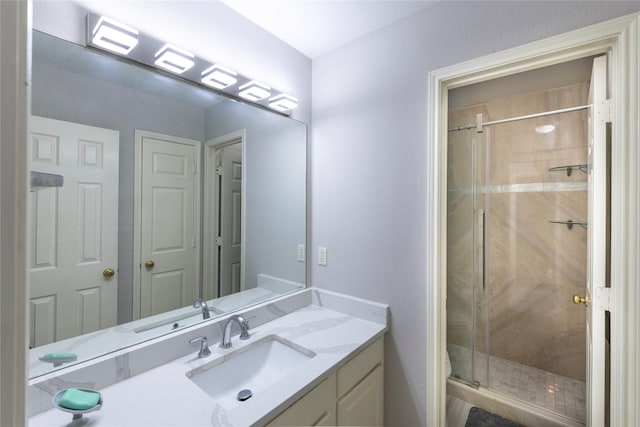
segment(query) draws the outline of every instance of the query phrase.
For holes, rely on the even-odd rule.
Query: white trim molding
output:
[[[637,264],[640,257],[640,120],[640,14],[633,14],[431,72],[428,77],[429,103],[427,161],[427,205],[432,216],[427,228],[427,326],[426,426],[445,425],[446,379],[444,358],[446,346],[446,242],[447,101],[448,90],[521,72],[611,51],[613,82],[611,93],[613,116],[612,132],[611,201],[611,403],[610,425],[640,425],[640,357],[640,269]]]
[[[30,46],[31,34],[30,3],[23,1],[0,1],[0,202],[0,240],[2,244],[0,250],[0,425],[17,426],[26,424],[27,344],[28,286],[27,279],[27,226],[27,151],[28,113],[30,109]]]

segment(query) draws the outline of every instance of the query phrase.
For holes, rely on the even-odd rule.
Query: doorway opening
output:
[[[203,294],[206,299],[222,297],[244,290],[244,246],[243,242],[244,230],[244,158],[245,130],[240,130],[205,142],[204,187],[205,194],[204,227],[205,245],[204,249]]]
[[[591,189],[587,177],[594,174],[594,167],[589,157],[590,126],[594,123],[594,100],[589,98],[595,84],[600,84],[599,94],[606,98],[606,57],[588,57],[455,89],[449,91],[447,175],[447,348],[452,367],[451,380],[493,391],[497,397],[504,396],[577,423],[585,423],[587,367],[587,320],[598,322],[597,328],[604,330],[604,317],[588,318],[589,309],[578,302],[588,293],[589,257],[588,243],[599,230],[598,224],[589,224],[593,214],[588,207]],[[592,77],[593,63],[601,64],[604,75]],[[606,263],[604,252],[590,254]],[[595,170],[607,178],[606,168]],[[603,214],[598,220],[608,217],[605,205]]]

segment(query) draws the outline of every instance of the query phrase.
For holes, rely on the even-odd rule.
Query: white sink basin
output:
[[[232,408],[243,403],[238,398],[238,393],[243,390],[250,390],[252,396],[257,396],[286,375],[302,365],[316,355],[314,352],[300,347],[277,336],[268,336],[247,347],[230,354],[221,362],[217,361],[209,365],[205,365],[187,373],[188,377],[219,404],[228,409]]]
[[[162,318],[158,320],[146,323],[133,329],[134,333],[139,333],[148,331],[152,329],[157,329],[161,332],[166,328],[166,332],[183,328],[198,323],[203,320],[202,311],[199,309],[166,318]],[[212,318],[225,313],[217,309],[209,308],[210,315]]]

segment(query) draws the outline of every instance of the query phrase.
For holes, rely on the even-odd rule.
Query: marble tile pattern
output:
[[[173,326],[174,321],[166,322],[170,318],[188,317],[179,321],[180,329],[201,322],[200,310],[189,306],[163,313],[71,338],[40,346],[29,350],[29,378],[37,378],[58,370],[66,368],[69,364],[54,368],[51,363],[41,362],[39,358],[48,353],[67,353],[72,352],[78,355],[77,361],[72,363],[81,363],[98,358],[103,355],[116,353],[120,350],[169,333],[175,333]],[[209,308],[214,310],[218,313],[228,313],[246,307],[262,303],[288,293],[304,288],[304,285],[262,274],[258,274],[258,282],[259,286],[236,293],[208,301]],[[138,332],[137,329],[151,324],[156,324],[161,326]]]
[[[489,389],[538,407],[558,414],[580,423],[585,423],[585,382],[501,358],[493,355],[489,357],[489,366],[487,366],[487,358],[485,353],[475,352],[476,368],[476,378],[487,378],[487,368]],[[448,349],[451,359],[458,361],[470,360],[471,355],[469,350],[463,347],[449,344]],[[455,378],[456,373],[455,369],[451,377]],[[490,411],[492,408],[483,408]]]
[[[486,127],[482,134],[472,130],[449,132],[448,157],[448,243],[447,290],[448,342],[478,351],[489,348],[491,355],[584,382],[585,370],[585,309],[571,301],[573,294],[584,294],[586,285],[587,231],[577,226],[570,229],[563,225],[549,223],[550,220],[586,221],[587,211],[586,174],[574,169],[571,176],[548,168],[587,163],[587,110]],[[494,120],[587,104],[588,81],[546,91],[497,100],[449,112],[449,129],[475,122],[475,114],[482,113],[485,121]],[[482,289],[482,231],[478,217],[480,209],[485,211],[486,253],[488,258],[486,289]],[[555,125],[553,132],[537,133],[536,126]],[[458,368],[463,374],[470,374],[470,366]]]
[[[538,406],[532,405],[524,401],[499,392],[481,387],[477,389],[470,387],[455,380],[450,379],[447,383],[447,395],[463,401],[472,406],[476,406],[529,427],[584,427],[584,422],[577,421],[565,416]],[[457,426],[456,422],[468,406],[458,402],[451,407],[451,412],[455,411],[453,418],[454,422],[452,427]]]
[[[197,349],[190,346],[188,354],[107,387],[97,387],[105,400],[102,410],[89,414],[91,426],[154,426],[163,425],[182,426],[186,425],[241,426],[263,425],[310,390],[324,378],[385,333],[388,326],[388,306],[348,297],[313,289],[300,292],[308,298],[308,305],[292,311],[288,309],[280,315],[251,329],[251,337],[243,342],[234,336],[232,349],[222,349],[215,345],[216,339],[210,341],[211,356],[203,359],[196,357]],[[234,407],[226,407],[209,396],[187,377],[189,373],[213,364],[218,364],[234,356],[234,352],[242,351],[274,335],[315,354],[302,365],[286,374],[262,392]],[[53,409],[31,417],[29,426],[67,426],[71,415]],[[212,329],[218,331],[217,325],[212,324],[192,330],[197,335],[209,335]],[[342,306],[360,313],[366,313],[367,320],[339,311]],[[84,375],[92,380],[97,373],[87,369]],[[80,386],[77,382],[65,381],[65,386]],[[318,302],[322,301],[322,305],[312,304],[312,300]],[[189,337],[185,336],[179,340],[187,342]],[[245,316],[251,319],[251,311]]]

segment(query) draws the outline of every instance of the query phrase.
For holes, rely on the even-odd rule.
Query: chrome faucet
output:
[[[199,308],[203,311],[202,312],[203,319],[207,319],[210,318],[210,314],[206,301],[200,298],[197,298],[193,305],[193,308]]]
[[[248,321],[243,316],[239,315],[234,315],[229,318],[225,324],[224,329],[223,336],[220,344],[220,348],[229,348],[232,346],[231,341],[231,332],[233,323],[237,322],[241,330],[240,339],[243,340],[250,338],[250,334],[248,333],[249,327]]]
[[[200,349],[197,356],[199,358],[203,358],[208,356],[212,353],[208,347],[208,342],[206,337],[204,336],[200,336],[194,338],[189,341],[190,345],[195,343],[200,342]]]

